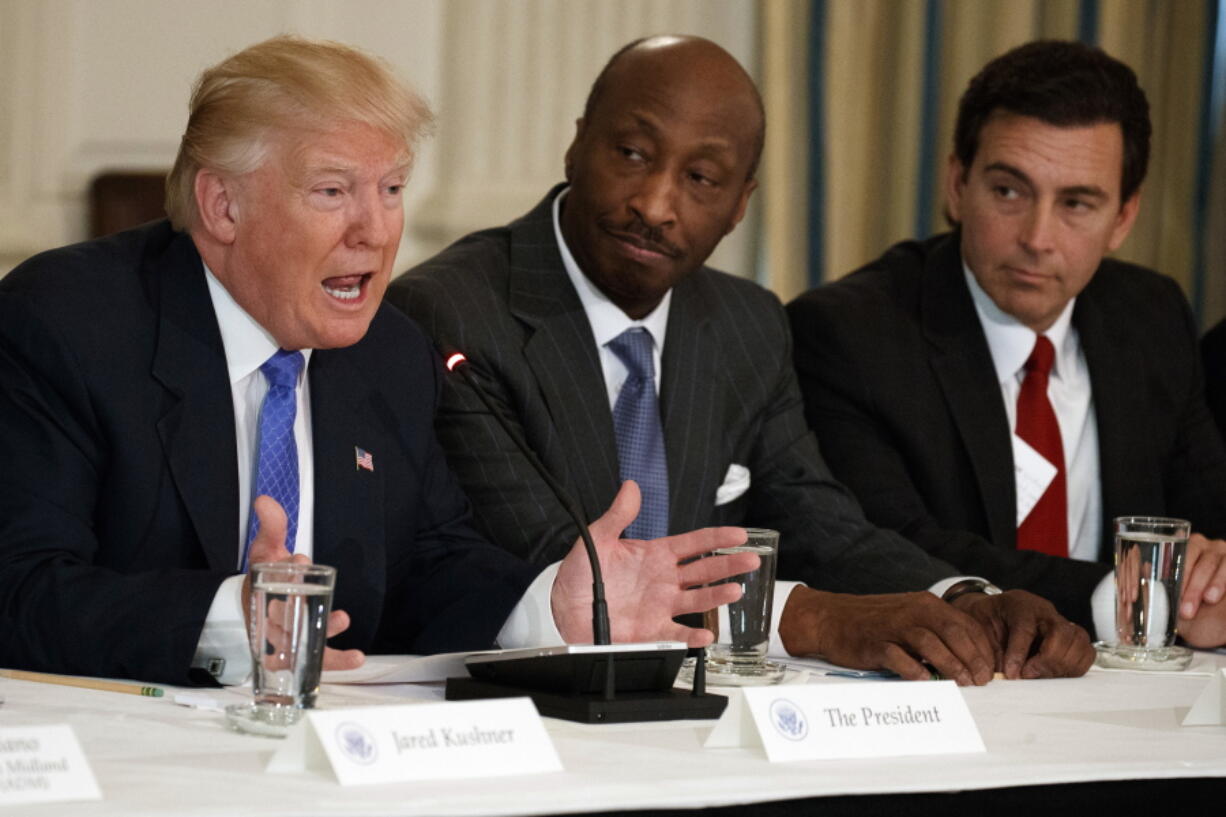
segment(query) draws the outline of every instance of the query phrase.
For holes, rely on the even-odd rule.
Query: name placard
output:
[[[818,684],[745,688],[730,698],[729,705],[705,744],[708,748],[762,745],[770,762],[797,760],[943,754],[986,751],[963,697],[953,681],[905,682],[892,681],[848,684]]]
[[[1212,677],[1182,721],[1182,726],[1222,725],[1226,723],[1226,669],[1219,669]]]
[[[67,725],[0,728],[0,806],[40,802],[52,802],[102,799],[95,779],[72,729]]]
[[[561,762],[533,704],[526,698],[366,707],[309,712],[303,725],[272,758],[268,772],[332,771],[341,786],[417,780],[487,777],[562,770]]]

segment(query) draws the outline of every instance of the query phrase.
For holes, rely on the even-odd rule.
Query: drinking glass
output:
[[[1190,524],[1187,520],[1156,517],[1131,516],[1115,518],[1114,523],[1115,538],[1116,642],[1098,645],[1100,665],[1155,670],[1179,670],[1187,666],[1192,656],[1190,649],[1176,645],[1178,610]]]
[[[328,618],[330,612],[336,572],[331,566],[286,562],[253,564],[250,569],[250,595],[248,625],[252,654],[253,703],[227,707],[227,720],[231,727],[247,733],[278,736],[300,719],[304,710],[314,706],[320,681]]]

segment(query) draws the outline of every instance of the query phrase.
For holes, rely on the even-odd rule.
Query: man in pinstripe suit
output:
[[[661,37],[635,42],[615,54],[595,83],[565,162],[568,186],[556,188],[529,214],[508,226],[472,234],[394,282],[387,296],[436,337],[459,345],[549,470],[572,491],[586,515],[598,513],[616,492],[626,468],[619,460],[612,408],[628,366],[607,346],[627,329],[650,332],[667,472],[667,524],[670,534],[712,524],[753,524],[781,530],[780,576],[800,582],[777,587],[775,651],[816,653],[848,666],[890,668],[909,678],[929,677],[923,660],[960,683],[986,683],[995,668],[1012,677],[1082,674],[1093,658],[1086,634],[1039,598],[1020,592],[986,595],[983,582],[968,582],[900,537],[868,525],[853,497],[829,476],[806,424],[791,362],[788,327],[777,298],[754,284],[704,267],[705,259],[745,213],[762,144],[764,119],[759,94],[739,64],[715,44],[696,38]],[[453,380],[444,391],[436,426],[450,462],[474,504],[478,522],[493,538],[535,563],[554,561],[573,534],[572,523],[467,387]],[[947,604],[937,593],[948,592],[958,600]]]

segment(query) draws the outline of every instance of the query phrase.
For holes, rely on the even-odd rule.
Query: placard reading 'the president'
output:
[[[902,683],[893,681],[876,683],[820,684],[745,688],[730,698],[729,705],[705,744],[708,748],[761,745],[771,762],[788,760],[921,755],[985,751],[980,735],[959,691],[952,681]]]

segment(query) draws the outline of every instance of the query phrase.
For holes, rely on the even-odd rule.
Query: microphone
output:
[[[466,356],[453,347],[439,343],[447,371],[457,372],[474,391],[505,432],[543,480],[577,526],[591,566],[593,599],[592,606],[593,644],[598,645],[611,645],[611,633],[602,575],[598,555],[588,527],[588,522],[568,494],[539,460],[535,453],[512,427],[495,405],[473,375]]]
[[[577,526],[591,567],[593,598],[592,606],[594,646],[576,645],[476,654],[465,661],[472,678],[448,678],[445,698],[453,700],[530,696],[541,715],[589,723],[719,718],[727,703],[727,697],[705,693],[704,650],[698,649],[692,693],[674,691],[672,687],[688,649],[679,642],[613,645],[599,557],[584,514],[478,382],[466,355],[440,339],[436,344],[447,370],[461,376],[546,485]]]

